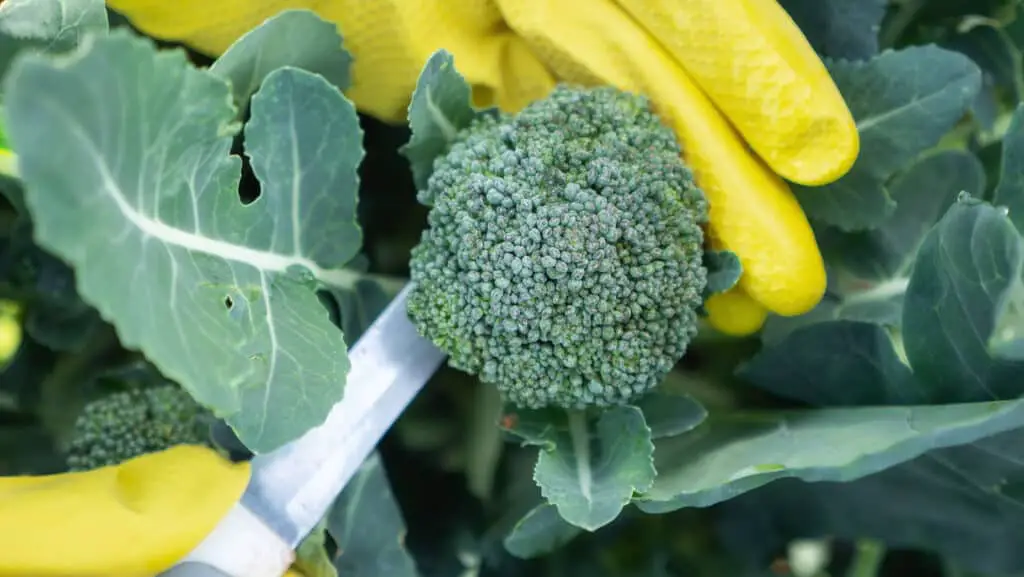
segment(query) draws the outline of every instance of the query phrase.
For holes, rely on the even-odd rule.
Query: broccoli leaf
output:
[[[520,519],[504,539],[503,543],[507,551],[518,558],[527,559],[538,557],[549,553],[566,544],[582,532],[581,528],[567,522],[559,513],[556,506],[546,503],[537,506]]]
[[[985,203],[967,198],[955,204],[925,239],[918,253],[907,291],[903,314],[903,339],[907,357],[919,378],[927,384],[933,396],[945,402],[961,402],[1013,398],[1024,392],[1024,383],[1020,378],[1024,364],[994,359],[987,345],[993,333],[1000,304],[1019,284],[1024,264],[1021,238],[1004,211]]]
[[[794,193],[810,217],[846,231],[874,228],[891,215],[895,208],[886,186],[887,179],[940,139],[967,111],[981,87],[981,72],[976,64],[960,53],[930,45],[911,47],[896,51],[886,51],[866,62],[831,61],[828,69],[853,114],[860,134],[860,153],[854,165],[846,175],[833,183],[819,187],[794,186]]]
[[[337,544],[339,552],[335,560],[335,567],[340,575],[348,577],[376,577],[382,575],[393,577],[416,577],[418,573],[414,561],[404,546],[405,523],[393,495],[379,455],[373,452],[364,462],[336,500],[327,516],[327,531]]]
[[[9,241],[0,253],[0,288],[16,293],[25,308],[24,329],[37,341],[55,350],[62,351],[76,350],[92,339],[103,322],[96,310],[81,299],[76,290],[74,272],[65,262],[38,247],[32,240],[31,226],[26,218],[21,217],[13,230]]]
[[[408,159],[417,190],[426,190],[428,180],[433,170],[434,159],[444,153],[450,143],[461,129],[467,127],[478,114],[493,112],[476,110],[472,103],[471,88],[455,67],[454,58],[447,50],[438,50],[429,58],[420,75],[409,106],[408,117],[411,133],[410,141],[400,149],[401,154]]]
[[[245,206],[236,192],[241,162],[228,154],[236,128],[228,83],[210,73],[190,67],[182,51],[157,52],[152,42],[119,30],[87,42],[74,55],[57,62],[36,53],[18,58],[6,80],[7,126],[17,154],[38,244],[72,264],[80,295],[116,327],[123,346],[140,350],[170,379],[176,381],[235,428],[241,440],[256,453],[272,450],[321,422],[341,395],[349,366],[345,341],[314,293],[318,285],[349,285],[353,275],[343,267],[358,251],[362,235],[355,221],[357,168],[363,154],[358,119],[352,104],[320,76],[287,67],[270,74],[253,100],[246,145],[263,194]]]
[[[742,273],[742,266],[738,256],[734,252],[723,250],[705,252],[703,262],[708,271],[705,292],[705,296],[728,291],[737,283]]]
[[[49,51],[57,51],[66,50],[78,46],[86,35],[91,33],[104,34],[109,30],[105,3],[101,0],[5,0],[0,6],[0,32],[14,39],[31,42],[33,46]]]
[[[656,391],[641,398],[635,405],[641,410],[646,424],[650,430],[652,439],[681,434],[691,430],[703,422],[707,415],[707,410],[697,401],[688,395],[660,392]]]
[[[285,66],[297,67],[322,76],[341,91],[349,87],[352,58],[342,45],[342,39],[335,24],[324,20],[309,10],[285,10],[270,18],[235,41],[210,67],[210,71],[230,81],[233,87],[233,95],[236,105],[242,108],[264,80],[272,71]]]
[[[573,412],[564,417],[554,410],[521,411],[515,415],[514,424],[509,430],[529,444],[541,446],[533,477],[544,496],[567,522],[591,532],[615,520],[637,491],[647,491],[656,474],[652,461],[653,443],[643,412],[636,406],[621,406],[602,412],[594,421],[580,412]]]
[[[908,462],[852,482],[809,483],[783,479],[719,505],[720,527],[733,554],[757,563],[769,563],[777,550],[793,539],[808,538],[858,539],[866,538],[882,539],[890,548],[913,548],[936,552],[967,569],[990,575],[1009,575],[1024,571],[1024,552],[1019,545],[1019,536],[1024,530],[1024,509],[1020,491],[1024,478],[1024,430],[1018,428],[968,444],[932,451]]]
[[[650,489],[638,496],[636,504],[648,513],[662,513],[686,507],[705,507],[734,497],[778,479],[795,478],[811,481],[848,481],[860,478],[917,457],[932,449],[964,444],[1019,427],[1024,414],[1024,401],[1010,401],[926,406],[831,408],[801,410],[712,413],[700,427],[689,433],[655,441],[655,462],[658,475]]]
[[[809,314],[796,317],[772,317],[761,335],[766,342],[775,342],[799,326],[836,319],[859,320],[897,326],[901,323],[904,297],[917,252],[926,234],[956,200],[960,192],[977,193],[985,189],[984,170],[979,160],[968,151],[944,150],[927,154],[912,164],[891,182],[892,197],[897,204],[895,211],[875,229],[846,233],[824,225],[816,231],[820,246],[829,266],[830,280],[829,293],[819,306]]]
[[[327,540],[326,519],[324,519],[303,539],[295,551],[294,567],[300,571],[303,577],[338,577],[338,573],[332,562],[325,547]]]
[[[1020,104],[1015,109],[1005,136],[1002,141],[1001,162],[998,182],[993,193],[993,203],[1007,208],[1010,221],[1014,224],[1018,231],[1024,231],[1024,104]]]
[[[813,48],[822,56],[855,60],[870,58],[878,52],[878,42],[877,31],[886,10],[886,0],[779,0],[781,5],[799,27]]]
[[[89,34],[104,35],[110,29],[104,0],[7,0],[0,3],[0,77],[5,74],[16,55],[25,50],[41,51],[49,53],[65,52],[74,48]]]
[[[867,322],[840,320],[809,325],[795,330],[779,341],[767,346],[738,371],[739,376],[775,394],[819,406],[854,406],[868,404],[874,399],[884,399],[884,404],[899,405],[923,404],[931,400],[912,373],[909,366],[900,359],[894,347],[894,337],[880,325]]]
[[[972,59],[983,71],[982,86],[972,107],[973,116],[986,131],[992,129],[1001,111],[1001,101],[1004,96],[1014,107],[1020,100],[1024,83],[1024,70],[1020,51],[1006,32],[1000,28],[988,23],[977,23],[967,30],[954,36],[942,44],[943,47],[962,53]]]

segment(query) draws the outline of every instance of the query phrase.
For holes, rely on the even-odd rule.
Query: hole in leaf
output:
[[[245,153],[244,139],[245,131],[244,125],[242,129],[238,134],[233,141],[232,146],[231,153],[239,157],[242,164],[238,190],[239,199],[242,204],[246,206],[256,201],[261,194],[261,185],[253,170],[249,157]],[[250,115],[250,110],[248,104],[242,116],[242,122],[248,122]]]

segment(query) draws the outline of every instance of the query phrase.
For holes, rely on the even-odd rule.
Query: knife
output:
[[[163,573],[159,577],[281,577],[294,560],[294,550],[322,519],[335,499],[406,407],[443,362],[445,355],[428,340],[420,336],[405,313],[410,284],[405,286],[349,351],[351,366],[342,400],[335,404],[322,424],[275,450],[252,458],[250,481],[240,500],[206,538],[178,564]]]

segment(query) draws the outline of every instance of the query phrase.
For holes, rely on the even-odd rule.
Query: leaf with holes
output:
[[[244,144],[263,193],[247,206],[239,200],[240,159],[229,154],[237,128],[228,82],[188,64],[182,51],[157,51],[152,42],[118,31],[87,42],[71,56],[59,61],[34,53],[18,58],[6,80],[6,125],[19,161],[37,242],[71,264],[81,296],[115,326],[123,345],[141,350],[161,371],[227,420],[253,452],[268,452],[322,422],[331,406],[341,398],[349,366],[346,342],[315,294],[319,287],[349,286],[355,275],[343,267],[361,248],[361,232],[356,223],[357,169],[363,155],[358,117],[352,104],[322,77],[295,68],[281,68],[268,75],[254,98]]]

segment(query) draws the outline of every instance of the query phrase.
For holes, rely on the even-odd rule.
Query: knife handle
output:
[[[286,574],[295,557],[292,547],[245,507],[238,502],[203,541],[175,566],[160,576],[179,577],[280,577]]]

